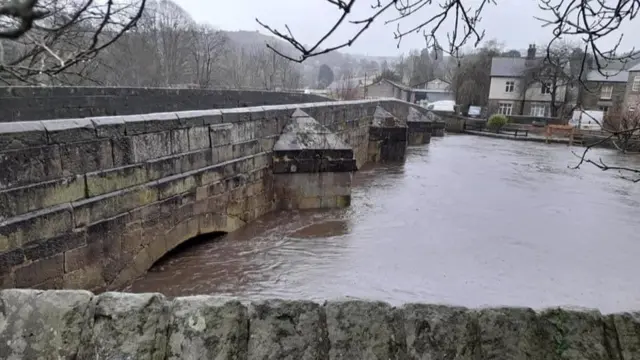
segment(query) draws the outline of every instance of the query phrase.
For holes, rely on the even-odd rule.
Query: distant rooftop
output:
[[[628,80],[628,71],[620,70],[608,69],[604,69],[600,71],[596,70],[590,70],[587,74],[587,78],[586,76],[587,81],[606,82],[621,82],[626,83]]]

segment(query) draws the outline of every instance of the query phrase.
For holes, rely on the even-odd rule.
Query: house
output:
[[[535,45],[530,45],[525,58],[511,57],[493,57],[490,74],[491,80],[487,106],[494,111],[506,115],[526,115],[542,117],[551,115],[552,90],[550,85],[538,82],[531,84],[524,84],[524,75],[527,69],[541,62],[543,58],[536,57],[536,50]],[[556,87],[556,104],[563,103],[567,95],[567,86],[559,83]]]
[[[640,63],[639,63],[629,68],[625,92],[624,104],[623,107],[629,111],[635,111],[640,105]]]
[[[601,110],[606,114],[611,111],[621,110],[624,104],[629,78],[629,72],[624,70],[604,69],[600,71],[596,70],[588,70],[584,83],[581,90],[581,105],[586,110]]]
[[[365,76],[363,77],[344,77],[338,80],[334,80],[325,90],[326,93],[332,96],[345,100],[360,99],[365,97],[365,88],[374,82],[376,76]]]
[[[450,84],[443,80],[439,79],[436,79],[420,84],[415,85],[412,90],[415,94],[415,102],[423,100],[430,102],[449,100],[453,101],[455,98],[454,92],[450,90]]]
[[[410,102],[415,102],[415,94],[409,86],[388,80],[389,79],[379,79],[379,80],[366,87],[365,92],[367,98],[380,98],[391,97]]]

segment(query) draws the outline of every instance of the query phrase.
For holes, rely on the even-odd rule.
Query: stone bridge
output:
[[[75,288],[98,290],[118,288],[147,271],[154,262],[181,243],[200,234],[232,231],[275,209],[316,208],[348,206],[350,202],[351,173],[366,162],[402,161],[408,144],[427,143],[434,132],[442,135],[444,123],[433,126],[413,104],[390,99],[376,101],[322,102],[206,110],[200,110],[31,121],[0,122],[0,284],[0,288],[31,287],[44,289]],[[273,102],[289,101],[293,95],[285,95]]]

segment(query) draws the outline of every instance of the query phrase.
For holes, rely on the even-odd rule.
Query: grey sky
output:
[[[268,25],[283,30],[285,23],[289,25],[297,39],[308,44],[315,43],[333,24],[341,12],[324,0],[241,0],[223,1],[201,0],[175,0],[199,22],[205,22],[223,30],[262,30],[255,20],[256,17]],[[506,48],[526,49],[529,43],[541,43],[550,38],[551,28],[541,28],[541,23],[532,16],[545,17],[545,13],[538,9],[537,0],[499,0],[499,5],[486,8],[480,27],[486,30],[486,39],[494,38],[504,43]],[[396,55],[424,47],[424,38],[419,34],[412,34],[403,40],[398,50],[397,43],[393,38],[393,32],[396,28],[395,24],[385,25],[383,19],[374,23],[359,39],[352,47],[341,51],[367,55],[388,56]],[[622,31],[628,35],[623,43],[625,51],[633,46],[640,47],[640,42],[634,43],[631,34],[640,32],[640,20],[626,25]],[[376,0],[359,0],[360,5],[349,19],[353,20],[364,18],[371,12],[370,5],[376,3]],[[351,26],[344,26],[331,39],[330,44],[338,44],[348,39],[355,29]],[[429,10],[425,9],[401,23],[401,29],[407,29],[428,16]],[[450,29],[451,22],[440,33],[440,40],[446,40],[446,30]],[[617,40],[617,36],[611,36],[604,45],[610,46]]]

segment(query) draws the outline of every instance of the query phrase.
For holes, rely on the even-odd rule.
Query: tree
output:
[[[409,83],[412,85],[425,83],[434,79],[435,77],[435,61],[429,53],[428,49],[424,49],[420,52],[416,51],[412,51],[410,54],[410,60],[412,63],[412,70],[411,77]]]
[[[0,82],[8,85],[20,83],[38,85],[47,85],[65,81],[65,77],[82,78],[87,74],[87,70],[93,68],[92,62],[100,52],[113,44],[134,27],[142,15],[146,5],[146,0],[75,1],[71,0],[13,0],[0,2]]]
[[[489,41],[481,48],[469,54],[465,54],[457,63],[456,66],[450,66],[446,79],[450,84],[450,89],[454,92],[457,103],[462,106],[463,112],[469,105],[484,106],[487,104],[487,96],[491,83],[491,78],[490,74],[492,58],[501,52],[498,42],[493,41]]]
[[[212,85],[215,71],[221,71],[219,63],[224,54],[228,50],[226,46],[228,41],[226,36],[206,25],[196,25],[191,30],[191,42],[192,40],[191,54],[193,61],[194,72],[193,75],[193,82],[202,88],[207,88]]]
[[[568,111],[567,104],[569,104],[571,99],[570,89],[579,85],[580,76],[583,72],[582,69],[575,70],[575,66],[582,66],[581,62],[573,61],[577,53],[575,45],[565,42],[558,42],[548,49],[545,57],[528,60],[520,80],[519,87],[522,97],[522,103],[526,100],[527,95],[535,85],[536,92],[538,87],[542,92],[550,95],[550,107],[551,117],[557,117]]]
[[[318,86],[320,89],[324,89],[334,81],[334,74],[330,67],[326,64],[322,64],[319,70],[318,75]]]
[[[402,80],[398,74],[397,74],[392,70],[388,69],[384,69],[374,80],[374,82],[384,79],[394,82],[401,82]]]
[[[506,57],[510,57],[519,58],[521,57],[521,53],[519,51],[515,50],[511,49],[513,50],[510,50],[501,54],[501,56]]]
[[[355,78],[355,74],[351,68],[345,68],[339,81],[335,82],[336,86],[331,89],[331,96],[336,99],[343,100],[354,100],[359,98],[360,93],[359,89],[360,85]]]
[[[487,5],[494,4],[493,0],[443,0],[439,1],[421,0],[402,2],[395,0],[380,0],[370,7],[370,13],[362,18],[349,18],[357,1],[362,2],[364,0],[326,0],[328,6],[337,8],[340,14],[326,33],[321,35],[318,41],[309,46],[299,42],[287,26],[285,32],[273,28],[257,19],[258,24],[274,35],[290,43],[297,52],[297,56],[293,57],[282,53],[281,55],[298,62],[350,46],[366,31],[375,20],[384,17],[391,17],[386,23],[395,23],[397,29],[393,35],[398,42],[410,34],[423,33],[428,48],[458,56],[465,45],[471,42],[475,48],[479,45],[486,34],[481,27],[482,15]],[[584,40],[584,52],[592,55],[596,61],[598,69],[602,69],[602,62],[620,58],[616,53],[622,38],[622,33],[612,48],[604,50],[599,44],[603,43],[601,39],[608,37],[617,30],[622,23],[633,20],[640,10],[636,1],[622,0],[567,1],[561,0],[538,0],[539,7],[547,16],[536,18],[551,32],[552,38],[550,45],[566,36],[575,36]],[[348,40],[332,46],[324,46],[325,42],[331,42],[333,34],[347,23],[352,25],[353,34]],[[447,35],[448,45],[440,44],[436,36],[442,28],[452,25],[452,30]],[[403,30],[400,25],[406,21],[411,25]],[[419,18],[417,22],[410,21],[410,17]]]

